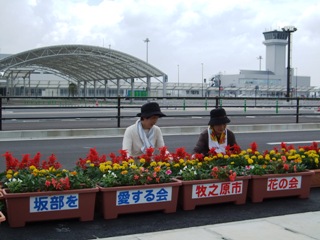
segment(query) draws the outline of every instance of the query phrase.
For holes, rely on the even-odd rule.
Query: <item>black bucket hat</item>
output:
[[[138,113],[137,116],[140,117],[148,118],[152,116],[157,116],[162,117],[167,116],[163,113],[162,113],[158,104],[159,103],[153,102],[149,102],[145,104],[141,107],[141,113]]]
[[[230,123],[230,119],[226,116],[226,111],[222,108],[218,108],[211,110],[210,115],[210,120],[208,124],[209,125],[217,125]]]

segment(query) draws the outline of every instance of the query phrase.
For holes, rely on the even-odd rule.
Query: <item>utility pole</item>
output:
[[[259,60],[259,71],[261,71],[261,64],[262,56],[260,56],[256,58]]]
[[[149,38],[147,38],[143,41],[146,43],[146,61],[148,64],[148,43],[150,42]]]
[[[283,27],[282,30],[287,33],[288,37],[288,52],[287,69],[287,92],[286,96],[287,98],[287,102],[289,102],[290,92],[290,80],[291,70],[290,64],[291,56],[290,58],[291,51],[291,47],[290,49],[291,43],[291,33],[297,31],[297,28],[296,28],[292,26],[285,26],[287,27]]]

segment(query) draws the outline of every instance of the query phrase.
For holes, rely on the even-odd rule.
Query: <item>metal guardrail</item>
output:
[[[11,120],[15,119],[22,120],[64,119],[72,119],[105,118],[113,118],[117,119],[117,127],[120,127],[120,121],[124,118],[131,118],[136,116],[125,116],[121,114],[121,109],[140,108],[142,104],[148,101],[157,101],[162,109],[178,109],[185,110],[188,108],[199,108],[210,109],[219,107],[230,108],[243,108],[243,114],[227,114],[233,116],[295,116],[297,124],[299,121],[299,116],[316,115],[320,115],[320,98],[275,98],[267,97],[263,98],[247,97],[209,97],[205,98],[199,97],[151,97],[112,97],[108,98],[100,97],[35,97],[0,97],[0,130],[2,130],[2,122],[5,120]],[[77,109],[86,109],[91,108],[112,109],[116,109],[116,114],[112,116],[83,116],[55,117],[50,116],[42,117],[3,118],[2,110],[33,109]],[[253,108],[275,108],[275,114],[267,113],[268,114],[254,113],[246,114],[247,110]],[[317,108],[319,112],[313,113],[300,113],[301,108]],[[279,113],[279,108],[295,108],[295,113]],[[182,115],[171,115],[167,117],[177,117]],[[197,115],[197,117],[203,117],[208,115]]]

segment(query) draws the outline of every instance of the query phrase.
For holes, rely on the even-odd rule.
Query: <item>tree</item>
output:
[[[68,91],[69,89],[69,93],[68,96],[71,97],[69,96],[75,97],[73,96],[77,95],[77,85],[74,83],[70,83],[69,86]]]

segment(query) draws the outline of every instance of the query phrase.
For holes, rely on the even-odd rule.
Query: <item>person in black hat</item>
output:
[[[196,153],[201,153],[207,157],[209,151],[210,151],[213,147],[216,153],[225,153],[227,145],[228,146],[232,147],[237,144],[236,139],[234,134],[231,130],[227,129],[227,124],[230,123],[230,119],[227,117],[226,112],[223,108],[217,108],[210,111],[210,120],[208,124],[208,128],[203,131],[200,135],[198,141],[195,146],[193,152]]]
[[[159,104],[155,102],[148,102],[141,107],[141,112],[137,114],[137,117],[141,117],[136,121],[136,123],[128,127],[125,131],[122,145],[122,149],[127,151],[127,155],[135,158],[145,153],[146,149],[152,147],[156,149],[165,146],[162,133],[159,127],[155,125],[159,118],[166,116],[160,109]]]

